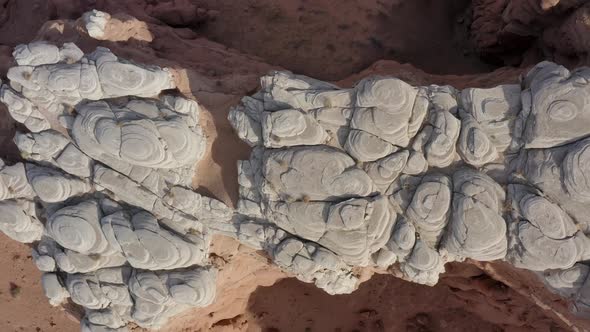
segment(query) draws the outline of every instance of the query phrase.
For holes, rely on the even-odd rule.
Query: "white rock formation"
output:
[[[27,45],[20,45],[15,52],[19,66],[10,68],[7,74],[11,86],[2,86],[0,93],[0,100],[7,105],[11,114],[16,120],[25,124],[32,133],[48,129],[57,116],[66,115],[83,100],[96,100],[126,96],[154,97],[158,95],[162,90],[174,88],[174,82],[168,70],[157,67],[140,65],[118,58],[106,48],[99,47],[92,53],[82,56],[77,48],[71,44],[64,44],[60,50],[45,43],[36,43]]]
[[[167,69],[130,63],[101,48],[85,56],[74,44],[54,45],[38,42],[20,46],[13,52],[19,66],[9,69],[10,85],[1,86],[0,99],[30,132],[19,132],[14,139],[26,162],[0,166],[0,230],[20,242],[35,242],[32,258],[43,274],[43,289],[54,306],[69,300],[85,308],[81,331],[124,331],[128,322],[147,328],[158,328],[184,309],[209,305],[214,299],[216,270],[207,264],[211,234],[229,235],[248,246],[265,251],[281,269],[332,294],[350,293],[359,286],[359,267],[378,267],[420,284],[435,285],[447,261],[470,259],[485,261],[504,259],[518,267],[543,272],[544,281],[557,292],[574,300],[576,311],[590,313],[589,259],[590,203],[590,120],[584,111],[589,103],[590,69],[580,69],[572,73],[552,63],[541,63],[530,71],[521,84],[459,91],[449,86],[411,86],[398,79],[386,77],[366,78],[350,89],[286,72],[275,72],[261,79],[261,90],[230,111],[229,118],[239,137],[254,148],[249,159],[238,162],[239,202],[235,212],[221,202],[192,191],[192,177],[207,145],[199,124],[199,104],[170,94],[150,100],[175,85]],[[100,40],[110,16],[94,10],[83,18],[90,35]]]
[[[537,271],[543,271],[549,269],[569,269],[577,262],[590,258],[590,240],[576,226],[572,218],[557,205],[541,195],[540,191],[521,185],[513,184],[507,189],[511,197],[512,217],[510,232],[511,251],[507,259],[515,266]]]
[[[518,267],[546,272],[545,279],[549,286],[576,300],[576,310],[590,312],[590,283],[586,287],[590,242],[586,235],[590,233],[590,153],[590,120],[584,111],[590,103],[590,69],[584,68],[571,72],[555,64],[544,62],[532,69],[520,85],[504,85],[488,89],[471,88],[460,91],[448,86],[413,87],[397,79],[386,77],[366,78],[349,90],[286,72],[274,72],[261,79],[261,90],[230,111],[229,119],[240,138],[254,147],[250,159],[239,163],[238,239],[256,248],[268,250],[276,263],[302,280],[314,283],[331,293],[352,291],[355,287],[347,277],[353,267],[370,265],[399,270],[405,279],[430,285],[435,284],[447,261],[470,259],[485,261],[504,259]],[[313,253],[327,249],[339,263],[320,271]],[[331,278],[327,286],[321,283],[322,278]]]
[[[61,48],[44,41],[39,41],[26,44],[18,45],[13,52],[13,57],[19,66],[35,66],[49,64],[55,64],[60,62],[73,63],[80,61],[85,54],[73,43],[64,43]]]
[[[175,86],[166,69],[135,64],[118,58],[107,49],[101,48],[86,56],[73,44],[65,44],[60,48],[43,41],[17,47],[14,54],[18,66],[9,70],[10,86],[4,84],[0,90],[0,100],[7,105],[12,116],[25,125],[30,132],[18,132],[14,140],[26,162],[0,166],[0,230],[17,241],[35,243],[32,256],[37,267],[44,272],[42,284],[51,305],[59,305],[68,299],[85,308],[86,315],[80,324],[83,331],[126,331],[126,324],[132,322],[146,328],[159,328],[171,317],[189,308],[206,306],[214,300],[216,271],[208,265],[208,249],[213,230],[226,231],[235,227],[231,222],[233,211],[220,201],[202,196],[190,189],[198,161],[204,156],[206,142],[199,125],[199,105],[194,101],[168,95],[155,99],[146,99]],[[100,29],[100,20],[91,19]]]
[[[525,87],[524,96],[531,103],[523,106],[531,108],[524,111],[529,114],[526,121],[524,140],[526,148],[549,148],[573,142],[590,134],[590,130],[586,124],[590,117],[586,110],[590,97],[590,86],[587,81],[590,74],[590,68],[581,68],[573,72],[569,72],[566,68],[550,62],[542,62],[533,68],[524,80]]]
[[[49,129],[51,126],[43,114],[38,109],[35,105],[20,94],[6,85],[2,85],[0,80],[0,101],[6,105],[10,114],[15,121],[22,123],[32,132],[37,132]]]
[[[40,240],[43,234],[43,226],[37,217],[34,201],[21,199],[17,199],[15,200],[6,200],[0,201],[0,230],[14,240],[24,243],[31,243]]]
[[[471,169],[463,168],[455,172],[453,176],[453,207],[452,216],[443,246],[448,252],[460,258],[470,258],[481,261],[500,259],[505,257],[507,248],[506,225],[502,216],[505,197],[505,193],[500,185],[487,175]]]

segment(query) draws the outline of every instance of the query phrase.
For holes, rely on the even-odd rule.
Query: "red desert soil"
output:
[[[399,331],[422,332],[447,331],[483,331],[488,332],[511,331],[561,331],[562,329],[524,299],[513,294],[501,284],[487,278],[483,275],[475,275],[473,283],[477,283],[479,279],[491,283],[491,287],[498,288],[504,295],[504,305],[520,312],[516,320],[505,313],[501,312],[491,303],[486,303],[484,296],[474,289],[467,293],[453,285],[448,287],[444,278],[436,288],[410,283],[388,275],[375,275],[352,294],[331,296],[311,285],[302,283],[294,279],[285,279],[269,287],[261,287],[250,296],[249,313],[241,320],[254,319],[254,326],[259,326],[264,331],[332,331],[336,332],[369,331]]]
[[[414,84],[447,83],[457,86],[485,86],[515,81],[522,69],[505,69],[489,74],[493,68],[476,58],[467,39],[468,13],[467,0],[366,0],[201,0],[148,1],[90,0],[0,0],[0,78],[11,64],[10,52],[14,45],[32,40],[47,20],[77,19],[84,11],[94,8],[112,13],[125,12],[151,24],[173,26],[175,32],[160,28],[152,44],[136,40],[118,43],[101,42],[123,56],[142,61],[153,59],[164,65],[180,63],[193,71],[188,73],[189,89],[212,114],[205,114],[203,118],[209,138],[213,141],[208,158],[200,167],[199,189],[208,192],[230,204],[236,200],[235,160],[248,156],[248,147],[237,140],[226,119],[228,108],[255,87],[257,78],[271,68],[264,63],[322,79],[339,81],[346,87],[367,74],[396,75]],[[515,292],[468,267],[459,269],[459,274],[449,274],[440,285],[429,287],[409,283],[390,276],[375,276],[353,294],[332,297],[310,285],[289,278],[267,287],[261,287],[248,298],[251,289],[218,288],[219,297],[226,291],[238,296],[236,303],[224,302],[233,297],[227,295],[211,307],[181,315],[166,331],[198,332],[203,321],[212,321],[210,331],[462,331],[557,331],[561,329],[543,311]],[[3,267],[0,276],[0,332],[25,331],[79,331],[78,324],[71,321],[63,311],[50,307],[41,290],[39,282],[40,274],[30,261],[30,248],[0,235],[0,263]],[[0,141],[15,126],[2,115],[0,125]],[[273,268],[260,272],[269,281],[281,274]],[[95,47],[96,41],[80,40],[80,46],[87,51]],[[411,63],[425,72],[391,61],[377,61],[382,58]],[[226,268],[224,277],[235,277],[244,270],[233,272],[232,267]],[[0,142],[3,154],[13,153],[5,140]],[[226,53],[219,44],[205,42],[199,38],[207,38],[226,46]],[[241,252],[252,260],[261,260],[260,256]],[[242,58],[228,47],[249,55]],[[471,74],[466,76],[439,76],[442,74]],[[256,265],[245,259],[241,264]],[[217,313],[226,315],[216,321]],[[256,274],[244,276],[256,280]],[[240,302],[248,302],[246,311]]]
[[[50,306],[42,290],[40,283],[41,274],[34,265],[31,258],[31,250],[29,246],[17,242],[0,233],[0,332],[62,332],[79,331],[79,323],[69,318],[65,312]]]

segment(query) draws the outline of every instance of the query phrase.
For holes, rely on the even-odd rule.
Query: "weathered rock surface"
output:
[[[229,119],[240,137],[254,147],[250,159],[239,163],[240,183],[239,221],[268,223],[309,242],[291,239],[278,245],[263,245],[280,267],[288,259],[287,269],[303,281],[311,282],[333,294],[352,291],[347,269],[323,266],[326,275],[341,275],[326,286],[312,262],[318,245],[332,252],[348,267],[373,266],[398,272],[406,280],[431,285],[436,284],[447,262],[469,260],[481,261],[506,260],[517,267],[535,271],[551,270],[547,282],[560,293],[573,294],[576,312],[584,312],[584,262],[589,259],[588,214],[586,202],[590,196],[585,175],[588,171],[586,157],[588,123],[585,119],[590,73],[586,67],[572,71],[550,62],[543,62],[532,68],[524,78],[522,85],[504,85],[489,89],[470,88],[458,91],[448,86],[411,86],[395,78],[377,77],[362,80],[351,89],[343,89],[287,72],[274,72],[261,79],[261,90],[230,111]],[[281,119],[280,127],[301,133],[302,137],[295,145],[292,138],[282,144],[278,137],[268,145],[267,134],[279,125],[263,119]],[[315,136],[328,139],[306,140],[306,131],[313,119]],[[284,111],[298,116],[282,116]]]
[[[154,99],[163,90],[175,86],[167,69],[146,66],[119,59],[107,49],[101,48],[86,56],[73,44],[65,44],[60,48],[44,41],[17,47],[14,53],[18,66],[9,69],[10,86],[2,85],[2,99],[15,119],[23,123],[30,132],[16,132],[15,141],[26,162],[1,166],[0,178],[2,221],[0,229],[15,240],[35,244],[32,257],[38,268],[43,271],[42,286],[51,304],[57,306],[70,301],[85,308],[85,317],[80,324],[83,331],[123,331],[130,322],[146,328],[160,328],[171,317],[189,308],[208,306],[215,299],[217,271],[208,261],[211,233],[206,224],[226,224],[232,217],[232,211],[221,202],[202,196],[191,189],[192,180],[198,161],[203,158],[206,141],[199,124],[199,105],[194,101],[169,95]]]
[[[168,240],[167,234],[178,234],[197,235],[196,222],[186,215],[200,214],[199,221],[207,224],[207,229],[236,237],[243,243],[258,249],[265,249],[273,254],[277,264],[287,271],[297,274],[305,281],[314,282],[319,286],[333,293],[348,292],[357,286],[356,278],[365,279],[358,274],[358,268],[349,268],[354,265],[365,265],[366,253],[374,250],[367,246],[359,246],[353,241],[345,244],[338,240],[351,234],[355,237],[357,232],[363,233],[377,245],[381,245],[378,251],[371,253],[368,265],[370,270],[375,265],[382,267],[388,267],[398,259],[401,263],[399,267],[406,276],[425,283],[437,277],[444,263],[436,247],[442,247],[444,230],[449,227],[450,219],[447,214],[452,212],[454,207],[447,204],[453,200],[455,195],[463,195],[480,205],[488,199],[470,192],[472,178],[476,178],[474,188],[494,188],[486,184],[486,177],[468,176],[467,186],[462,185],[458,190],[453,187],[455,176],[451,171],[463,162],[470,163],[462,155],[460,147],[456,146],[462,124],[468,120],[470,116],[476,118],[478,126],[468,128],[476,133],[483,131],[485,135],[471,142],[467,141],[463,152],[468,152],[477,158],[482,145],[480,140],[486,137],[494,144],[487,144],[496,148],[498,156],[504,156],[503,151],[517,152],[523,147],[519,145],[522,139],[515,139],[516,145],[511,147],[512,136],[518,134],[509,132],[514,126],[514,115],[520,113],[520,86],[513,89],[505,85],[495,90],[511,90],[516,97],[516,104],[503,96],[495,99],[496,103],[514,105],[508,108],[500,107],[499,111],[492,107],[493,112],[489,108],[478,117],[476,110],[471,113],[459,112],[458,106],[467,103],[458,100],[458,91],[449,87],[433,87],[420,87],[418,93],[422,98],[422,102],[442,111],[429,116],[424,112],[417,112],[411,115],[406,128],[410,143],[413,137],[420,135],[410,147],[403,146],[404,136],[398,136],[398,132],[390,133],[383,133],[383,127],[377,122],[360,118],[358,122],[362,128],[385,135],[388,139],[403,143],[398,146],[373,134],[369,136],[356,129],[352,132],[361,132],[346,149],[351,119],[355,112],[353,107],[340,107],[351,98],[350,93],[337,91],[322,91],[318,93],[311,91],[286,97],[298,105],[286,110],[280,109],[285,105],[275,105],[264,122],[270,123],[267,135],[262,135],[270,148],[285,146],[292,146],[326,144],[350,154],[356,151],[355,159],[361,158],[374,159],[385,149],[397,149],[387,156],[366,162],[353,161],[373,180],[376,187],[375,192],[362,197],[350,197],[346,194],[333,200],[306,202],[311,199],[302,194],[300,199],[290,197],[286,202],[269,201],[268,208],[284,230],[291,223],[300,228],[283,232],[261,218],[250,218],[246,223],[241,220],[237,223],[216,223],[221,220],[228,220],[232,212],[221,203],[214,200],[209,200],[185,187],[190,185],[168,187],[170,178],[179,181],[188,181],[186,176],[191,171],[189,166],[179,174],[168,174],[169,168],[159,168],[149,175],[150,180],[146,182],[140,167],[153,168],[152,165],[144,165],[145,160],[124,154],[125,160],[109,160],[114,150],[106,142],[96,139],[108,131],[118,131],[107,119],[103,134],[96,134],[89,132],[95,141],[92,147],[83,152],[77,146],[80,142],[71,141],[65,133],[71,134],[77,111],[87,104],[94,103],[85,101],[78,106],[72,117],[69,112],[63,113],[58,122],[68,129],[61,133],[50,130],[44,130],[38,133],[20,133],[22,143],[18,145],[26,148],[32,162],[45,168],[58,167],[68,173],[60,177],[67,178],[71,175],[83,180],[89,179],[91,185],[110,197],[123,202],[120,206],[124,212],[120,213],[115,204],[107,203],[99,205],[100,212],[117,222],[109,224],[111,228],[126,234],[128,228],[138,226],[139,234],[149,229],[150,238],[159,243],[161,238]],[[117,243],[122,249],[114,254],[98,256],[92,254],[85,256],[69,249],[59,248],[63,253],[59,257],[67,257],[61,262],[74,261],[77,267],[85,266],[90,272],[83,273],[93,282],[97,280],[90,276],[97,267],[91,267],[98,262],[106,267],[98,271],[114,269],[108,266],[132,265],[130,258],[136,258],[138,254],[149,259],[145,260],[135,260],[136,264],[149,264],[158,260],[150,251],[149,245],[142,245],[142,236],[137,235],[139,242],[132,242],[144,247],[136,250],[127,249],[127,255],[117,237],[108,243]],[[89,309],[82,323],[82,329],[107,330],[114,326],[121,326],[124,320],[122,315],[112,310]],[[372,211],[374,205],[378,207],[386,200],[392,201],[392,196],[403,202],[402,209],[395,209],[394,216],[397,220],[393,226],[379,221],[375,225],[390,230],[391,237],[387,239],[372,239],[382,229],[367,227],[374,224],[383,209],[379,209],[375,215]],[[146,320],[144,311],[138,310],[133,319],[149,326],[157,326],[158,322],[176,313],[175,309],[180,303],[175,298],[173,303],[168,301],[163,310],[162,302],[155,303],[149,299],[150,310],[162,311],[156,315],[149,311],[150,318]],[[114,31],[124,40],[126,33],[147,38],[152,38],[144,33],[147,29],[131,31],[127,29],[114,30],[113,27],[128,27],[139,21],[129,21],[113,19],[114,15],[104,27],[104,35],[96,38],[112,39]],[[127,106],[138,99],[124,97],[124,100],[104,101],[113,114],[125,114],[125,122],[131,113],[131,120],[136,120],[133,113],[143,113]],[[494,164],[482,167],[481,173],[488,173],[493,180],[503,185],[506,181],[500,179],[507,174],[499,167],[505,160],[486,159],[482,166],[493,160]],[[326,239],[316,239],[315,228],[325,219],[323,215],[317,212],[322,207],[328,213],[327,218],[331,224]],[[141,128],[141,137],[149,140],[150,135],[165,136],[159,129],[159,125],[166,123],[168,119],[159,115],[146,117],[158,128],[158,134],[153,131],[145,132]],[[69,294],[66,287],[48,286],[48,295],[54,303],[60,302]],[[179,160],[173,153],[170,159],[160,148],[153,150],[138,150],[143,155],[158,156],[156,160],[166,160],[173,164]],[[109,202],[106,196],[91,194],[70,201],[74,206],[88,201]],[[51,254],[45,254],[35,262],[50,272],[57,266]],[[371,217],[364,223],[356,224],[357,219],[346,216],[349,211],[353,216],[363,211]],[[249,213],[259,216],[263,213],[259,205],[243,201],[242,205],[248,205]],[[174,112],[181,113],[163,99],[159,102],[154,102],[163,115],[169,113],[162,109],[162,104]],[[316,81],[308,87],[324,90],[334,88],[335,86]],[[60,49],[57,45],[59,61],[76,62],[76,51],[69,57],[59,55]],[[162,215],[169,215],[168,207],[173,207],[174,217],[178,211],[182,212],[174,220],[160,219]],[[367,142],[380,144],[377,149],[358,148],[357,140],[362,145]],[[340,112],[331,112],[329,107],[321,107],[324,99],[333,104]],[[470,255],[469,246],[464,244],[464,248],[455,250],[460,253],[457,257]],[[290,236],[298,231],[305,232],[312,240]],[[151,213],[131,207],[131,205],[152,211],[152,198],[159,206]],[[60,205],[47,209],[47,217],[60,211]],[[309,218],[290,220],[293,216],[298,216],[298,211],[304,211]],[[302,209],[306,204],[299,203],[316,203],[316,211]],[[53,274],[49,273],[44,279],[48,285],[55,284]],[[48,248],[55,247],[56,243],[43,238],[41,242]],[[180,248],[178,255],[174,253],[174,248],[164,252],[171,257],[182,257]],[[155,276],[142,276],[141,280],[149,280],[154,285],[158,284]],[[283,120],[301,119],[301,113],[305,121],[295,124],[289,124]],[[500,112],[503,116],[501,124],[500,117],[495,115],[489,119],[485,118],[485,114]],[[542,224],[542,218],[526,217],[532,219],[531,223],[537,226]],[[138,183],[147,189],[148,193],[143,190],[137,191],[132,182]],[[100,174],[101,183],[98,187],[94,181],[94,174]],[[144,99],[139,101],[141,111],[150,102]],[[228,282],[223,280],[219,289],[230,289]],[[383,164],[393,170],[379,173]],[[53,138],[43,140],[43,138],[30,138],[36,134]],[[165,280],[164,274],[169,272],[155,273],[160,280]],[[450,188],[452,198],[447,198],[444,188]],[[212,256],[215,266],[219,266],[219,257]],[[161,295],[167,293],[159,286],[154,286]],[[234,286],[234,291],[244,282],[241,278]],[[164,185],[150,177],[164,178]],[[172,330],[181,328],[180,323],[171,325]],[[419,239],[415,239],[416,231],[408,225],[418,228]],[[477,99],[479,89],[475,89],[473,100]],[[103,231],[104,237],[115,232],[108,229],[108,233]],[[42,142],[61,142],[55,146]],[[245,278],[252,284],[262,282]],[[347,191],[335,186],[335,192]],[[231,255],[222,257],[230,263]],[[257,262],[258,266],[266,266],[266,262]],[[256,196],[255,192],[249,192],[247,197]],[[127,174],[121,170],[130,168],[131,172]],[[87,155],[89,150],[96,154],[91,157]],[[127,130],[128,122],[120,124]],[[101,153],[103,160],[94,159]],[[324,129],[334,129],[335,135]],[[188,302],[202,304],[207,301],[199,301]],[[308,107],[312,107],[309,112],[301,111]],[[432,195],[433,190],[444,191]],[[174,247],[179,248],[183,245],[175,243]],[[234,318],[228,322],[235,326]],[[170,289],[168,292],[172,297],[174,292]],[[143,301],[141,295],[137,295],[140,302]],[[185,314],[185,322],[191,318]],[[240,181],[249,181],[242,176]],[[398,186],[398,181],[403,182],[403,186]],[[429,219],[430,214],[434,214],[435,218]],[[162,203],[151,194],[162,199]],[[240,293],[247,295],[251,290]],[[36,47],[29,47],[32,53]],[[103,129],[97,126],[95,132]],[[505,200],[497,197],[491,200]],[[482,213],[479,206],[476,213]],[[127,235],[120,236],[127,241]],[[182,288],[183,294],[189,288]],[[128,215],[119,219],[120,214]],[[159,204],[165,204],[165,208],[161,208]],[[393,242],[394,235],[400,233]],[[191,238],[202,240],[200,236]],[[52,249],[47,249],[45,253],[50,253]],[[394,272],[395,267],[391,267],[390,272]],[[220,304],[210,309],[214,311]],[[274,110],[278,116],[273,118]],[[390,190],[386,195],[380,193]],[[244,253],[243,249],[234,251]],[[338,256],[347,257],[345,261]],[[225,276],[229,276],[231,272],[227,271]],[[328,140],[328,136],[337,138]],[[492,97],[483,92],[484,96]],[[275,91],[280,96],[279,89]],[[134,147],[144,147],[130,144]],[[206,217],[202,211],[207,211]],[[476,253],[481,249],[475,248]],[[501,206],[503,212],[506,207]],[[495,242],[491,240],[493,248]],[[83,134],[82,139],[87,136]],[[91,249],[98,251],[102,249]],[[414,237],[409,236],[410,232]],[[44,176],[50,178],[54,176]]]

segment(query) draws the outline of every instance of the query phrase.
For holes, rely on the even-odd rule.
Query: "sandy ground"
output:
[[[41,288],[40,281],[41,274],[34,265],[31,258],[31,251],[29,246],[17,242],[0,233],[0,332],[60,332],[79,331],[79,324],[68,317],[65,312],[50,306]]]
[[[132,39],[118,43],[100,42],[122,56],[163,65],[177,64],[186,70],[187,92],[192,93],[207,110],[202,119],[210,144],[207,158],[199,165],[195,182],[198,190],[233,204],[237,196],[236,161],[248,156],[249,148],[234,135],[226,117],[230,106],[235,105],[242,96],[255,91],[258,77],[273,67],[280,67],[326,80],[340,81],[346,87],[367,74],[394,74],[415,84],[450,83],[460,88],[466,86],[484,86],[515,81],[522,69],[507,69],[491,74],[474,75],[495,69],[476,58],[467,39],[468,9],[465,0],[436,1],[432,0],[280,0],[127,1],[111,0],[0,0],[0,77],[9,66],[11,47],[31,40],[47,20],[76,18],[87,9],[96,8],[111,12],[124,11],[154,25],[167,24],[175,28],[172,32],[166,26],[153,31],[154,41]],[[405,282],[389,276],[376,276],[351,295],[331,297],[310,285],[289,278],[271,286],[261,287],[248,298],[251,290],[222,287],[217,291],[240,293],[242,304],[224,302],[179,317],[168,331],[201,331],[190,322],[208,320],[214,331],[474,331],[553,330],[559,330],[544,314],[516,294],[508,294],[525,317],[514,320],[515,313],[501,311],[483,300],[487,294],[464,285],[467,291],[452,291],[460,288],[443,284],[431,288]],[[0,274],[0,331],[78,331],[79,327],[63,311],[50,307],[40,288],[39,273],[31,262],[29,248],[0,235],[0,263],[3,267]],[[278,276],[274,271],[259,271],[246,277],[255,279],[266,274],[264,283]],[[0,123],[1,140],[15,125],[4,118]],[[86,51],[94,49],[98,42],[81,39],[76,41]],[[222,282],[231,286],[233,274],[241,273],[227,268]],[[56,39],[68,33],[47,30],[43,36]],[[379,59],[394,59],[400,62],[410,62],[424,72],[410,66]],[[12,153],[5,140],[3,144],[3,154]],[[257,259],[251,252],[245,266]],[[451,73],[471,76],[437,76]],[[216,319],[217,309],[226,316]],[[226,46],[207,42],[205,37]]]

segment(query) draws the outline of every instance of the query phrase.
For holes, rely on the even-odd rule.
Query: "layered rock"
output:
[[[473,0],[470,30],[472,39],[478,50],[482,55],[504,61],[511,64],[518,62],[529,62],[533,59],[550,59],[571,66],[583,65],[588,63],[588,52],[590,45],[588,34],[590,28],[587,23],[587,18],[590,11],[590,5],[584,0]]]
[[[137,64],[118,58],[105,47],[85,56],[73,43],[60,47],[44,42],[17,46],[13,54],[19,66],[9,69],[10,85],[2,85],[0,96],[14,118],[24,124],[30,132],[17,132],[14,140],[26,161],[12,165],[2,164],[0,171],[0,209],[4,215],[0,229],[15,240],[34,244],[32,259],[43,273],[42,284],[51,304],[57,306],[69,301],[86,309],[81,325],[83,331],[123,331],[130,321],[145,328],[159,328],[171,317],[191,307],[205,307],[214,301],[217,271],[209,264],[208,255],[212,226],[224,230],[229,224],[233,212],[221,202],[194,192],[191,186],[197,164],[204,154],[206,141],[199,125],[199,105],[194,101],[168,94],[158,97],[162,90],[175,87],[167,69]]]
[[[459,91],[449,86],[411,86],[395,78],[379,77],[364,79],[349,90],[286,72],[274,72],[261,79],[261,90],[230,111],[229,119],[240,138],[254,147],[250,159],[238,163],[240,190],[237,221],[245,224],[260,223],[258,247],[267,249],[277,264],[306,282],[312,282],[332,293],[354,290],[346,276],[356,267],[367,266],[387,270],[410,281],[434,285],[446,262],[469,259],[479,261],[506,260],[515,266],[535,271],[551,270],[546,281],[559,292],[572,295],[576,300],[576,310],[584,311],[584,287],[589,249],[586,174],[588,166],[585,158],[588,122],[585,118],[590,73],[585,67],[572,72],[553,63],[543,62],[534,67],[523,79],[522,85],[504,85],[488,89],[469,88]],[[344,263],[337,268],[323,268],[326,275],[340,274],[327,288],[312,261],[319,248],[330,251]],[[277,246],[265,236],[268,228],[288,239]],[[238,233],[252,232],[239,228]],[[251,234],[238,235],[250,239]]]

